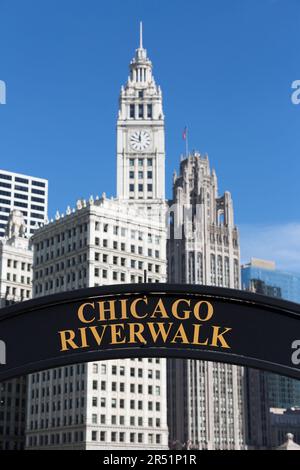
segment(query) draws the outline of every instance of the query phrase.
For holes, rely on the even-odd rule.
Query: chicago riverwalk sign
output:
[[[98,360],[135,357],[162,357],[203,359],[259,368],[300,379],[300,305],[285,301],[241,291],[207,286],[156,284],[138,284],[97,287],[53,295],[13,305],[0,310],[0,380],[45,369],[70,364]]]

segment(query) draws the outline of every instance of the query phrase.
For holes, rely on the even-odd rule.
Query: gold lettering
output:
[[[151,334],[153,341],[156,342],[159,336],[161,336],[164,343],[166,343],[167,340],[171,329],[173,325],[173,323],[169,323],[169,326],[167,332],[166,329],[166,325],[163,323],[157,323],[149,322],[148,325],[149,330]],[[157,326],[158,331],[156,331],[155,326]]]
[[[144,325],[140,323],[130,323],[129,326],[129,343],[133,343],[139,342],[145,344],[146,344],[146,341],[142,335],[142,333],[144,330]],[[137,338],[137,341],[134,339]]]
[[[223,337],[223,335],[233,329],[225,327],[224,331],[221,333],[219,333],[220,327],[216,326],[213,326],[213,333],[211,345],[212,346],[218,347],[218,340],[221,344],[221,347],[226,348],[230,348],[226,341]]]
[[[90,306],[94,309],[95,308],[95,304],[93,303],[85,303],[81,305],[80,306],[78,310],[78,316],[79,320],[83,323],[90,323],[94,321],[95,321],[95,317],[89,320],[86,319],[84,315],[84,310],[86,306]]]
[[[214,313],[213,306],[210,302],[206,301],[200,301],[196,303],[194,307],[194,316],[200,321],[206,321],[210,320]],[[207,305],[207,313],[205,317],[203,318],[201,318],[200,313],[200,309],[203,304],[206,305]]]
[[[110,326],[111,330],[111,340],[110,344],[124,344],[126,341],[126,337],[125,339],[124,335],[122,340],[118,340],[121,338],[125,325],[123,324],[113,324]]]
[[[107,327],[107,325],[103,325],[102,328],[102,332],[100,336],[97,329],[97,327],[93,326],[89,327],[89,328],[93,335],[95,339],[98,346],[101,344],[103,337]]]
[[[156,306],[151,316],[151,318],[155,318],[157,313],[161,314],[161,317],[164,318],[168,318],[168,314],[163,303],[163,300],[160,298],[156,305]]]
[[[116,319],[115,304],[116,300],[109,300],[107,301],[102,301],[98,302],[99,308],[99,321],[104,321],[106,320],[105,313],[108,312],[109,314],[108,320],[114,320]],[[104,305],[107,303],[109,305],[106,309]]]
[[[60,351],[66,351],[70,348],[66,345],[68,345],[72,348],[70,349],[77,349],[80,347],[78,346],[77,346],[73,340],[74,340],[75,336],[75,332],[72,330],[63,330],[65,331],[60,331],[58,332],[60,336],[61,343],[61,347],[62,346]],[[66,336],[68,335],[69,337]]]
[[[83,328],[79,328],[80,333],[81,337],[81,348],[88,347],[86,335],[86,331],[87,327],[81,327]]]
[[[147,306],[148,302],[148,300],[145,296],[144,298],[138,298],[132,301],[130,308],[131,315],[136,318],[138,319],[142,319],[146,317],[147,317],[147,312],[143,315],[138,315],[137,310],[136,312],[136,307],[139,302],[144,302]]]
[[[188,337],[187,339],[186,333],[182,324],[178,327],[178,328],[171,342],[171,343],[175,343],[177,342],[177,338],[179,338],[183,344],[189,344]]]
[[[121,306],[121,319],[124,320],[128,318],[127,315],[127,300],[129,299],[122,299],[120,300]]]
[[[193,324],[194,328],[194,331],[193,344],[197,345],[201,345],[206,346],[208,343],[208,337],[204,342],[200,342],[200,334],[201,336],[200,330],[203,325],[199,324]]]
[[[182,318],[178,313],[178,304],[184,302],[182,303],[186,303],[189,307],[190,305],[190,300],[186,299],[179,299],[175,301],[172,306],[172,313],[174,317],[180,320],[185,320],[189,318],[191,312],[189,311],[191,310],[184,310],[183,312],[184,316]]]

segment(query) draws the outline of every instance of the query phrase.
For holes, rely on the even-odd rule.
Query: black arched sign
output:
[[[63,293],[23,302],[0,310],[0,380],[58,366],[96,360],[136,357],[162,357],[202,359],[259,368],[300,379],[300,305],[243,291],[204,286],[156,284],[135,284],[98,287]]]

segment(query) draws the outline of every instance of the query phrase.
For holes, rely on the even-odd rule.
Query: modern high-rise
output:
[[[267,448],[277,446],[283,439],[284,435],[291,430],[282,431],[275,442],[273,438],[272,417],[270,413],[270,408],[279,409],[287,409],[300,406],[300,381],[271,373],[248,368],[246,371],[246,377],[247,389],[246,399],[248,411],[247,428],[247,442],[250,448]],[[249,290],[256,293],[269,296],[283,298],[300,303],[300,276],[296,274],[277,270],[275,262],[271,261],[252,258],[250,262],[242,266],[241,272],[243,289]]]
[[[32,290],[32,261],[33,255],[29,239],[25,237],[26,227],[21,211],[13,210],[9,216],[6,228],[5,236],[0,241],[0,308],[8,305],[14,303],[31,298]],[[23,449],[25,442],[25,422],[26,400],[26,377],[19,377],[15,379],[6,381],[0,383],[0,449],[4,450]]]
[[[270,411],[270,447],[274,448],[277,447],[284,441],[287,434],[292,434],[294,439],[296,443],[300,444],[300,407],[294,407],[289,409],[281,408],[271,408]],[[299,444],[297,450],[300,450]]]
[[[164,182],[164,130],[160,89],[154,83],[151,64],[143,47],[141,34],[140,45],[130,66],[130,76],[126,85],[121,91],[117,131],[117,161],[118,187],[116,199],[98,198],[78,201],[75,209],[68,208],[65,215],[56,214],[55,220],[44,225],[33,235],[34,255],[34,275],[33,284],[35,297],[79,288],[110,284],[152,282],[166,282],[166,226],[162,211],[165,207]],[[103,361],[58,368],[33,374],[29,378],[26,441],[27,448],[50,449],[168,449],[166,378],[166,359],[150,358]]]
[[[278,297],[295,302],[300,303],[300,275],[295,273],[291,273],[276,269],[276,262],[252,258],[250,262],[242,266],[241,274],[243,288],[249,290],[265,295]],[[300,406],[300,381],[284,377],[277,374],[265,373],[267,382],[268,406],[275,408],[288,408]]]
[[[279,297],[293,302],[300,303],[300,274],[277,269],[274,261],[264,260],[256,258],[252,258],[250,262],[242,266],[241,274],[242,278],[242,288],[248,290],[253,290],[257,293],[257,288],[254,284],[255,282],[260,281],[264,283],[268,287],[268,291],[260,292],[266,295]],[[271,290],[273,287],[275,290]]]
[[[26,232],[28,236],[32,235],[37,226],[46,220],[48,208],[48,181],[44,179],[3,170],[0,169],[0,238],[4,236],[10,212],[13,210],[18,210],[23,214],[26,228]]]
[[[233,204],[229,191],[219,196],[216,173],[210,167],[208,157],[195,152],[181,161],[179,174],[174,173],[173,186],[173,197],[170,203],[171,226],[167,253],[168,259],[168,281],[174,283],[186,283],[234,288],[240,288],[240,255],[238,230],[234,223]],[[172,359],[168,361],[168,420],[170,439],[173,443],[177,441],[203,449],[243,449],[245,444],[244,435],[245,424],[244,405],[244,371],[241,367],[225,364],[201,361]]]

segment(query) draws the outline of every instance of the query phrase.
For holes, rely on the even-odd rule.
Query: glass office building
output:
[[[250,263],[242,266],[242,289],[258,291],[255,288],[255,284],[260,284],[256,281],[261,281],[264,283],[266,291],[264,292],[258,292],[266,295],[279,296],[286,300],[289,300],[300,304],[300,274],[297,274],[283,271],[276,269],[275,263],[271,261],[257,260],[259,259],[252,258]],[[281,295],[275,294],[279,288],[281,292]],[[272,288],[276,291],[272,295]]]
[[[242,287],[243,289],[274,297],[278,297],[298,303],[300,303],[300,275],[279,270],[277,270],[274,262],[252,258],[249,264],[243,265],[241,271]],[[269,373],[265,373],[267,378],[268,401],[269,407],[282,408],[287,408],[300,406],[300,381]]]

